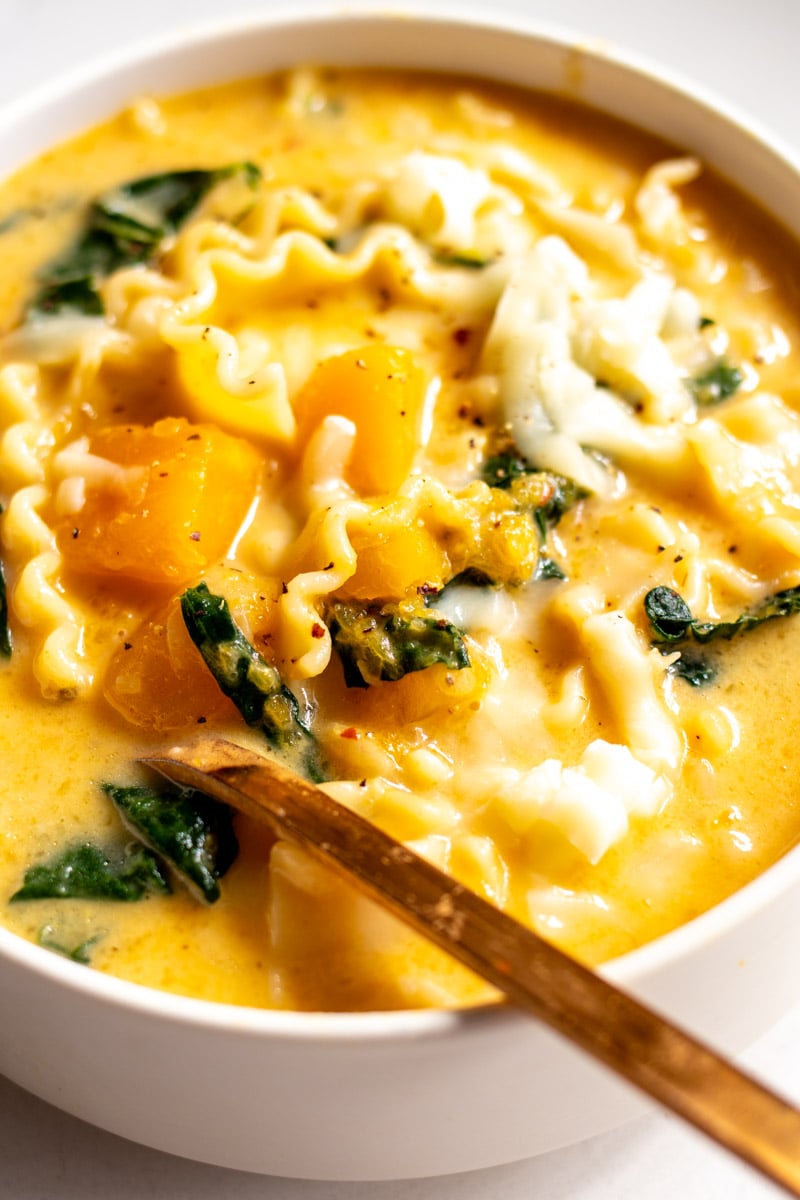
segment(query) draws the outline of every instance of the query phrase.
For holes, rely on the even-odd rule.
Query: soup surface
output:
[[[800,686],[791,664],[800,648],[800,374],[796,247],[736,193],[666,145],[565,101],[455,78],[308,69],[169,99],[142,98],[113,120],[36,160],[0,188],[0,485],[3,585],[0,595],[0,905],[9,929],[100,970],[169,991],[240,1004],[309,1009],[386,1008],[474,1002],[486,988],[263,828],[193,796],[176,798],[135,764],[139,754],[212,732],[286,759],[342,800],[580,958],[597,963],[678,926],[745,883],[795,843],[800,824],[792,770]]]

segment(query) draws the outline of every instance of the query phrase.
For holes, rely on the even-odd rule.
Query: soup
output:
[[[584,961],[596,964],[676,927],[741,886],[793,845],[800,827],[790,766],[800,688],[788,665],[800,637],[800,492],[795,245],[737,193],[665,144],[566,101],[451,77],[308,69],[164,100],[140,99],[115,119],[34,161],[0,189],[0,376],[3,603],[0,726],[5,750],[0,865],[3,922],[15,932],[97,969],[161,989],[237,1004],[306,1009],[364,1009],[471,1003],[489,995],[484,985],[267,831],[196,796],[171,795],[135,761],[158,747],[212,733],[284,758],[334,795]]]

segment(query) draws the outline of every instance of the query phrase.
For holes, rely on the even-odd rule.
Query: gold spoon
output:
[[[512,1000],[796,1196],[800,1196],[800,1112],[711,1050],[531,931],[278,762],[222,740],[206,740],[141,760],[174,782],[202,791],[257,819],[267,821],[317,859],[337,869],[372,898],[483,977]]]

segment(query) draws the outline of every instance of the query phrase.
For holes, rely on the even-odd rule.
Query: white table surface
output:
[[[0,1078],[0,1197],[9,1200],[252,1200],[557,1200],[765,1200],[779,1192],[673,1119],[656,1112],[626,1127],[570,1149],[506,1167],[437,1179],[376,1183],[320,1183],[264,1177],[188,1162],[126,1142],[57,1111]],[[800,151],[800,109],[796,77],[800,30],[800,0],[626,0],[504,0],[503,7],[635,50],[698,82],[746,110]],[[270,0],[221,4],[216,0],[41,0],[0,0],[0,103],[82,60],[188,22],[271,7]],[[751,1068],[800,1103],[800,1007],[753,1047],[745,1060]]]

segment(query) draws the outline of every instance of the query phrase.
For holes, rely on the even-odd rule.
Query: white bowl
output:
[[[22,1086],[63,1109],[110,1131],[171,1153],[244,1170],[308,1178],[376,1179],[429,1175],[488,1166],[541,1153],[603,1131],[641,1110],[642,1099],[531,1020],[503,1008],[370,1014],[293,1014],[237,1008],[162,994],[92,972],[0,930],[0,1069]],[[170,92],[305,61],[451,69],[569,94],[685,146],[739,184],[800,236],[800,174],[796,163],[758,130],[722,106],[620,55],[531,29],[523,20],[328,10],[279,14],[177,36],[73,74],[0,116],[0,174],[116,109],[141,91]],[[795,850],[749,886],[689,925],[607,966],[604,973],[728,1052],[736,1053],[768,1027],[800,996],[800,964],[795,933],[800,917],[800,850]]]

